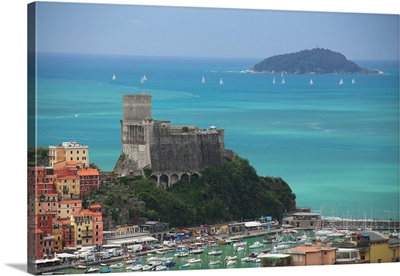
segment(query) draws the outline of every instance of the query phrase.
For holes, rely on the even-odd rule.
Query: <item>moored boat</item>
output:
[[[198,259],[192,258],[188,260],[188,263],[192,264],[190,263],[196,263],[201,262],[201,259]]]
[[[181,252],[177,254],[174,255],[179,258],[184,257],[186,257],[190,254],[187,252]]]
[[[112,268],[122,268],[123,266],[123,264],[121,263],[116,263],[118,264],[113,264],[108,267]]]
[[[187,263],[182,265],[178,268],[188,268],[190,265],[190,263]]]
[[[237,258],[237,256],[228,256],[224,259],[228,261],[231,260],[236,260]]]
[[[215,265],[220,264],[220,260],[218,260],[212,261],[212,259],[209,263],[209,265]]]
[[[222,254],[222,251],[217,250],[213,250],[213,251],[208,252],[208,255],[217,256]]]
[[[87,273],[95,273],[99,271],[99,268],[96,268],[92,267],[88,269],[84,272]]]
[[[250,244],[249,248],[258,248],[263,246],[263,244],[258,241],[256,241],[251,245]]]
[[[131,265],[125,268],[127,269],[125,270],[138,271],[143,269],[143,265],[139,264],[135,264],[137,265]]]

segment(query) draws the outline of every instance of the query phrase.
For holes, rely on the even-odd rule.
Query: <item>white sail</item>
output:
[[[112,80],[115,80],[116,79],[116,75],[114,74],[113,73]]]
[[[355,80],[353,78],[352,80],[352,84],[355,84]]]
[[[219,83],[220,85],[224,84],[223,79],[221,78]]]
[[[283,77],[281,83],[281,84],[285,84],[285,81]]]
[[[205,77],[203,75],[202,80],[201,82],[203,83],[206,83]]]
[[[313,80],[311,78],[310,83],[310,85],[313,85]]]
[[[345,84],[344,83],[342,78],[339,83],[341,85]]]
[[[272,83],[275,84],[275,78],[274,76]]]
[[[147,81],[147,77],[144,75],[143,75],[140,82],[143,83],[145,83]]]

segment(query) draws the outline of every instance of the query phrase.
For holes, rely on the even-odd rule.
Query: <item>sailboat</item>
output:
[[[219,83],[220,85],[224,84],[223,79],[221,78]]]
[[[342,78],[339,83],[341,85],[345,84],[344,83]]]
[[[352,84],[355,84],[355,80],[353,78],[352,80]]]
[[[272,83],[275,84],[275,78],[274,76]]]
[[[310,85],[313,85],[313,80],[311,78],[310,83]]]
[[[148,80],[147,79],[146,75],[143,75],[140,82],[143,83],[144,83]]]
[[[113,73],[112,80],[115,80],[116,79],[116,75],[114,74]]]
[[[206,83],[205,77],[203,75],[202,80],[201,82],[203,83]]]
[[[285,84],[285,81],[283,77],[282,78],[281,84]]]

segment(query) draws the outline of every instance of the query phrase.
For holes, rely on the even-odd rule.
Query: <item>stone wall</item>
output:
[[[183,127],[175,126],[171,126],[171,121],[154,121],[151,117],[151,96],[144,94],[139,95],[123,95],[123,120],[121,120],[121,128],[122,150],[121,155],[114,169],[120,175],[133,175],[144,174],[143,169],[150,167],[154,174],[173,173],[196,172],[204,168],[218,165],[222,162],[225,150],[224,145],[224,131],[219,129],[206,130],[202,130],[194,126]]]
[[[151,167],[154,172],[183,172],[198,171],[203,168],[215,166],[221,163],[224,150],[224,134],[223,130],[194,131],[177,133],[171,133],[171,129],[167,126],[163,126],[156,122],[153,127],[153,133],[150,138],[150,151]]]

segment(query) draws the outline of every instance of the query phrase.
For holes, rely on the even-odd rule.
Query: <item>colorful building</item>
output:
[[[99,245],[103,243],[103,225],[101,209],[101,205],[93,205],[88,209],[83,209],[81,197],[93,189],[99,189],[101,178],[99,171],[89,167],[89,154],[88,147],[74,142],[65,142],[61,145],[49,147],[50,167],[29,167],[27,175],[28,195],[28,258],[31,263],[39,263],[45,259],[53,259],[56,253],[62,253],[64,248],[80,247],[88,245]],[[83,185],[81,190],[81,180]]]
[[[79,199],[80,197],[80,186],[79,177],[76,175],[57,175],[55,182],[57,192],[60,198],[64,200],[69,199]]]
[[[80,183],[80,193],[81,197],[85,196],[86,194],[92,190],[98,190],[100,187],[100,174],[98,170],[96,169],[89,168],[85,168],[77,171]]]
[[[55,189],[53,175],[53,169],[45,167],[29,167],[27,176],[28,192],[28,197],[35,198],[40,195],[44,195],[50,193],[55,193]]]
[[[53,218],[53,223],[52,234],[54,237],[54,251],[57,253],[59,253],[63,252],[62,241],[62,222],[58,220],[54,219]]]
[[[70,222],[73,227],[75,232],[75,246],[78,247],[94,245],[98,245],[102,244],[103,240],[103,225],[102,220],[101,209],[100,205],[92,205],[89,210],[83,209],[78,212],[72,214]]]
[[[93,244],[94,244],[98,245],[103,244],[103,223],[102,218],[101,205],[96,204],[90,206],[89,209],[93,214],[93,235],[94,233],[93,240]]]
[[[78,143],[73,141],[69,142],[63,142],[62,144],[54,146],[49,146],[49,166],[56,168],[62,167],[64,166],[62,162],[69,161],[74,161],[78,163],[80,167],[84,168],[89,166],[89,147]]]
[[[82,201],[79,199],[75,200],[63,200],[59,202],[58,206],[57,219],[70,219],[72,214],[78,212],[82,209]]]
[[[291,255],[291,265],[298,266],[321,265],[330,265],[335,264],[336,258],[336,248],[331,248],[329,242],[326,243],[325,247],[323,247],[321,242],[317,242],[317,246],[302,246],[285,250],[285,254]]]

